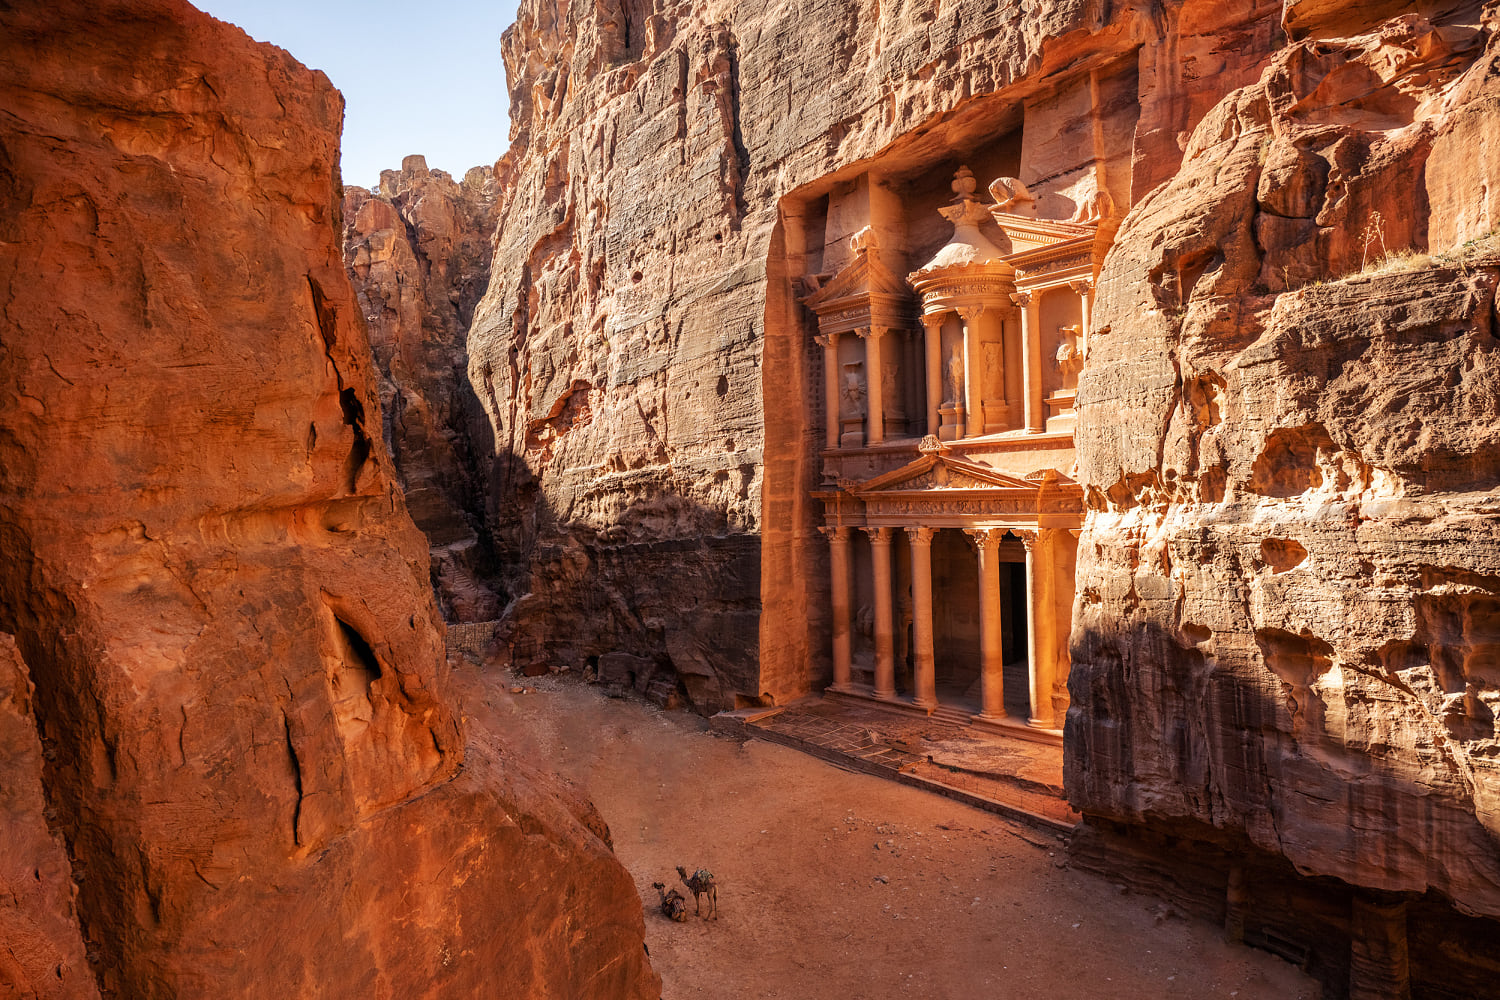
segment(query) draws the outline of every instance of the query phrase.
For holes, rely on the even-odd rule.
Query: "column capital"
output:
[[[882,544],[887,545],[891,542],[894,531],[893,527],[885,526],[864,526],[860,529],[865,532],[869,537],[871,544]]]
[[[1038,529],[1021,529],[1011,528],[1011,533],[1017,535],[1020,539],[1028,552],[1034,551],[1035,547],[1040,540],[1041,534]]]
[[[826,537],[832,543],[847,543],[849,530],[847,526],[835,525],[823,525],[817,527],[818,532]]]
[[[930,545],[936,529],[925,525],[911,525],[903,527],[912,545]]]
[[[1096,287],[1095,279],[1090,277],[1077,279],[1070,281],[1069,286],[1076,294],[1085,295]]]
[[[946,320],[947,311],[935,313],[924,313],[921,317],[921,322],[924,327],[929,330],[940,328]]]
[[[967,528],[963,531],[980,546],[988,549],[998,546],[1007,529],[999,528]]]
[[[839,334],[835,332],[821,333],[814,335],[814,339],[817,344],[826,349],[836,346],[837,341]]]
[[[854,333],[863,340],[878,339],[883,336],[886,331],[884,326],[873,326],[855,328]]]
[[[1029,305],[1033,297],[1033,292],[1029,290],[1021,290],[1008,295],[1012,302],[1017,306],[1024,308]]]
[[[955,307],[955,311],[963,322],[968,323],[983,314],[985,308],[983,304],[977,305],[970,305]]]

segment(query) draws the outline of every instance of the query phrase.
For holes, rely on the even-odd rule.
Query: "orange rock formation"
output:
[[[517,661],[585,665],[663,696],[680,689],[702,710],[790,700],[831,683],[915,711],[944,707],[944,634],[987,663],[1026,649],[1009,597],[973,599],[1000,563],[1002,595],[1023,586],[1006,533],[1047,550],[1052,583],[1030,587],[1032,722],[1066,709],[1070,797],[1090,817],[1079,857],[1141,876],[1176,861],[1167,884],[1238,935],[1314,966],[1327,982],[1360,996],[1486,994],[1484,943],[1499,916],[1495,770],[1500,557],[1494,354],[1496,20],[1479,2],[1359,3],[1324,0],[1086,4],[865,4],[851,0],[810,9],[524,3],[504,45],[514,111],[491,284],[469,334],[470,377],[494,430],[493,529],[511,563],[506,637]],[[979,264],[1014,291],[945,321],[923,360],[921,327],[933,304],[919,269]],[[1097,226],[1095,259],[1049,263],[1016,243],[1022,214],[1044,221],[1037,245]],[[960,472],[975,503],[938,509],[941,524],[898,522],[938,500]],[[1050,265],[1083,267],[1072,296],[1032,297]],[[1059,657],[1035,645],[1040,627],[1070,637]],[[909,492],[900,511],[875,496],[899,480]],[[1004,519],[1007,488],[1031,521]],[[977,570],[953,528],[977,538]],[[1068,686],[1046,691],[1042,659]],[[982,716],[1004,709],[986,682]]]
[[[8,4],[0,13],[0,177],[5,185],[0,279],[7,322],[0,363],[0,628],[16,638],[0,640],[1,994],[83,997],[359,996],[477,996],[503,982],[518,995],[658,997],[660,986],[644,955],[641,904],[597,814],[506,757],[486,732],[466,731],[448,688],[441,624],[429,588],[427,545],[407,514],[383,441],[369,343],[340,257],[337,164],[342,102],[327,80],[278,51],[172,0]]]

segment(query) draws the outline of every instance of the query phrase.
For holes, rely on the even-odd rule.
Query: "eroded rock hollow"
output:
[[[392,475],[368,337],[341,258],[338,141],[343,102],[324,76],[179,2],[118,0],[102,3],[19,3],[0,8],[0,278],[6,321],[0,352],[0,623],[0,900],[0,993],[42,997],[473,996],[504,982],[516,995],[658,997],[660,986],[644,955],[641,904],[593,808],[508,758],[489,733],[465,726],[450,685],[426,548]]]

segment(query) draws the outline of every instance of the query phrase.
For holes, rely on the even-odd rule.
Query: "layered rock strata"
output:
[[[1464,931],[1440,949],[1407,947],[1407,929],[1440,927],[1435,911],[1500,918],[1500,740],[1500,362],[1495,293],[1500,267],[1492,203],[1497,169],[1487,138],[1499,124],[1496,21],[1477,5],[1433,4],[1386,19],[1362,5],[1287,5],[1288,44],[1269,58],[1259,81],[1224,98],[1192,133],[1179,174],[1134,206],[1101,273],[1095,334],[1079,388],[1079,470],[1090,510],[1079,548],[1067,754],[1070,799],[1114,834],[1187,837],[1207,852],[1231,850],[1214,877],[1243,933],[1274,941],[1313,941],[1331,925],[1311,907],[1285,906],[1291,872],[1335,878],[1318,897],[1355,948],[1349,955],[1336,942],[1305,957],[1357,996],[1469,995],[1491,961]]]
[[[597,662],[602,675],[668,696],[675,682],[700,710],[794,699],[829,678],[829,549],[820,537],[825,374],[804,299],[863,250],[903,275],[943,245],[932,221],[958,166],[1031,185],[1051,218],[1113,201],[1116,244],[1100,271],[1078,392],[1077,469],[1089,512],[1078,548],[1067,744],[1070,796],[1091,819],[1079,851],[1183,887],[1236,934],[1317,966],[1336,993],[1482,995],[1497,883],[1494,812],[1496,567],[1494,320],[1493,14],[1476,3],[1245,2],[868,5],[851,0],[812,7],[524,4],[504,44],[514,114],[492,282],[469,334],[470,374],[494,433],[492,530],[511,567],[507,638],[521,663]]]
[[[1003,146],[1026,106],[1044,118],[1026,148],[1060,172],[1082,167],[1072,143],[1123,144],[1122,205],[1173,173],[1181,154],[1177,138],[1229,89],[1252,80],[1280,31],[1278,3],[1234,3],[880,4],[845,0],[819,6],[523,3],[503,45],[512,100],[513,146],[497,168],[504,184],[493,278],[469,334],[470,376],[494,430],[492,530],[509,567],[508,643],[520,663],[585,665],[614,653],[639,667],[617,674],[670,696],[673,677],[699,711],[794,699],[828,678],[827,547],[816,533],[821,426],[819,358],[796,300],[802,275],[836,268],[859,221],[827,216],[830,193],[851,193],[879,170],[928,201],[968,156],[980,167],[1012,156]],[[1091,73],[1120,83],[1109,99],[1120,120],[1096,136],[1088,110]],[[922,230],[888,248],[915,257],[933,233]]]
[[[407,514],[383,440],[372,358],[339,250],[338,146],[342,101],[325,78],[235,29],[170,0],[11,4],[0,10],[0,240],[6,323],[0,373],[0,625],[16,639],[0,647],[1,974],[40,995],[133,997],[476,996],[503,984],[517,995],[654,997],[660,988],[644,954],[641,904],[596,812],[507,757],[489,733],[466,730],[449,689],[440,618],[430,592],[427,545]]]
[[[485,494],[474,456],[491,454],[488,427],[468,378],[465,342],[475,306],[488,284],[497,189],[491,169],[476,166],[458,183],[446,172],[428,170],[422,156],[411,156],[396,170],[383,171],[379,189],[344,188],[344,260],[367,326],[379,376],[383,433],[409,512],[428,539],[433,563],[433,584],[446,620],[458,622],[490,621],[498,617],[503,599],[491,588],[498,571],[485,518]]]

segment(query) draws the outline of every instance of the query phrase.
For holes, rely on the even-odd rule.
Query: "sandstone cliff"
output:
[[[1477,5],[1431,4],[1414,14],[1350,4],[1287,4],[1288,45],[1268,57],[1260,80],[1225,97],[1192,133],[1180,173],[1133,208],[1101,273],[1096,336],[1079,386],[1079,462],[1090,511],[1079,549],[1067,755],[1070,797],[1087,814],[1199,840],[1285,859],[1299,872],[1387,893],[1385,921],[1406,927],[1399,902],[1431,892],[1469,914],[1500,917],[1500,777],[1495,719],[1500,698],[1500,367],[1495,291],[1500,272],[1494,205],[1497,164],[1489,137],[1500,126],[1497,22]],[[1456,938],[1439,955],[1413,946],[1414,977],[1465,984],[1455,995],[1493,995]]]
[[[849,238],[883,206],[907,225],[879,233],[883,251],[912,266],[937,247],[916,210],[941,204],[958,163],[1056,188],[1086,166],[1124,217],[1100,277],[1091,345],[1079,383],[1078,478],[1088,493],[1088,521],[1079,545],[1067,738],[1070,794],[1097,830],[1148,846],[1137,860],[1183,885],[1192,866],[1206,911],[1301,962],[1332,941],[1320,975],[1377,994],[1380,976],[1406,970],[1404,905],[1412,906],[1410,978],[1431,995],[1482,995],[1499,878],[1495,834],[1496,607],[1500,607],[1495,373],[1494,12],[1478,3],[1313,0],[1157,3],[724,3],[691,8],[664,3],[524,3],[503,44],[512,93],[513,147],[497,168],[503,186],[493,279],[469,330],[469,373],[494,433],[491,528],[509,567],[508,639],[520,662],[598,663],[601,674],[668,698],[679,686],[701,710],[798,697],[828,678],[828,564],[819,524],[820,368],[798,282],[847,264]]]
[[[489,586],[498,572],[484,514],[486,503],[475,455],[488,456],[492,449],[487,426],[467,376],[466,337],[476,303],[488,285],[497,190],[491,170],[475,167],[458,184],[443,171],[429,171],[422,157],[412,156],[398,170],[384,171],[379,191],[346,187],[343,206],[345,262],[369,331],[379,378],[384,435],[408,509],[430,543],[435,590],[446,619],[459,622],[492,621],[501,611],[501,599]]]
[[[466,732],[451,694],[424,540],[407,515],[382,438],[372,359],[338,246],[337,140],[342,101],[326,80],[277,50],[171,0],[10,4],[0,9],[0,240],[6,326],[0,360],[0,620],[20,656],[0,645],[1,930],[0,974],[41,995],[134,997],[471,996],[504,982],[519,995],[657,997],[660,987],[643,954],[641,905],[596,813],[507,758],[486,732]]]
[[[470,376],[493,426],[492,529],[510,570],[509,638],[518,660],[580,664],[599,657],[602,673],[669,696],[677,682],[701,711],[797,697],[827,673],[824,547],[815,532],[820,418],[808,377],[815,350],[804,329],[792,280],[847,250],[802,225],[818,199],[875,166],[907,188],[949,178],[958,163],[1012,130],[1022,103],[1044,104],[1060,70],[1102,66],[1120,74],[1128,118],[1141,124],[1125,141],[1122,204],[1172,174],[1180,154],[1176,138],[1226,91],[1253,79],[1278,27],[1279,3],[1236,3],[872,4],[841,0],[815,4],[523,3],[503,45],[511,91],[514,145],[498,167],[504,187],[492,281],[469,334]],[[1035,139],[1041,157],[1063,170],[1077,151]],[[1075,137],[1081,124],[1061,107],[1049,126]],[[919,249],[917,234],[896,252]]]

